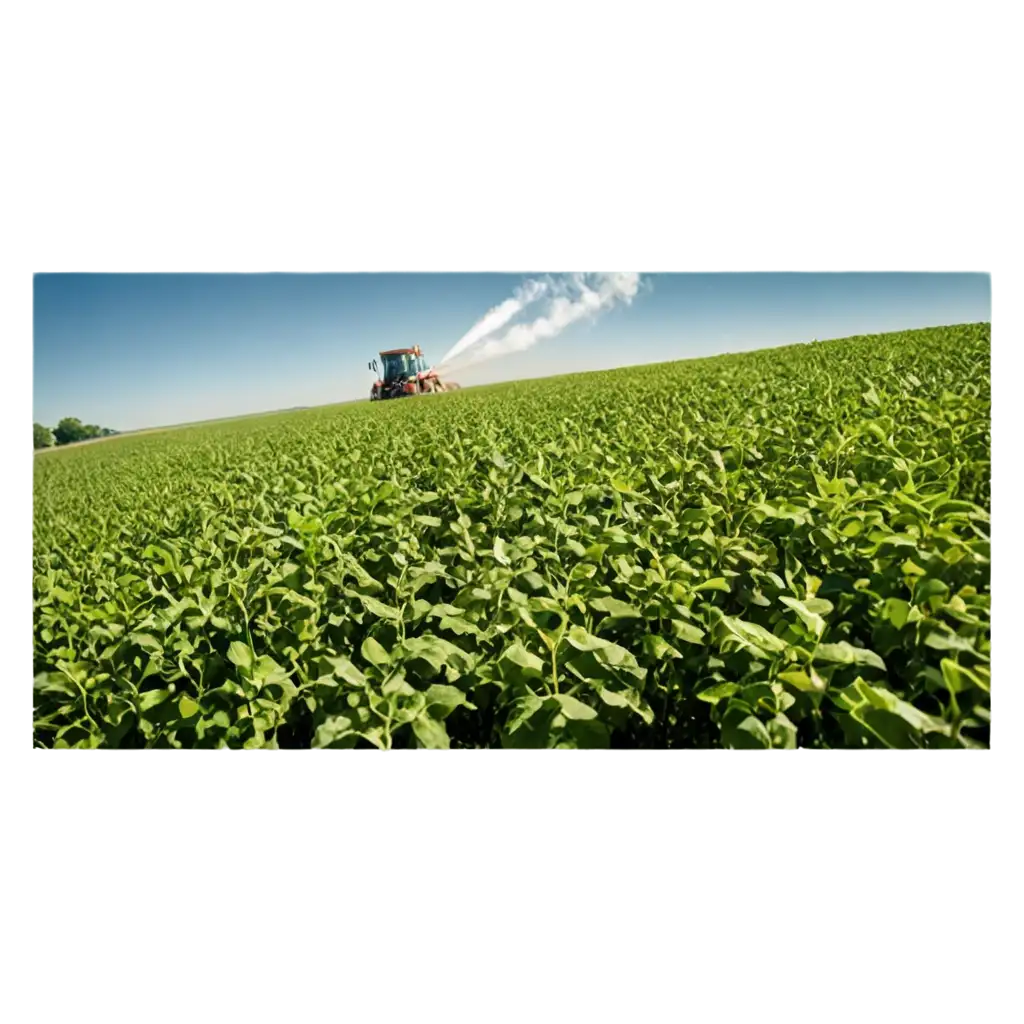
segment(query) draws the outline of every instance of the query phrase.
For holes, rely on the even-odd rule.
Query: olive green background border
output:
[[[731,11],[37,12],[0,10],[0,667],[5,951],[0,1016],[8,1020],[695,1020],[1017,1020],[1021,760],[1015,756],[535,758],[473,758],[29,756],[30,516],[31,265],[59,261],[546,262],[621,259],[655,262],[1020,263],[1024,236],[1018,69],[1024,26],[1019,11]],[[995,517],[1021,518],[1015,369],[1020,337],[997,325],[993,335]],[[1012,536],[996,527],[997,587],[1017,585]],[[1010,592],[995,607],[999,642],[1022,630]]]

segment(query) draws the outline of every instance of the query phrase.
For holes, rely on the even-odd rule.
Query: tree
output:
[[[60,421],[54,431],[55,440],[58,445],[68,444],[112,435],[117,432],[94,424],[83,424],[78,418],[66,417]]]
[[[72,443],[86,439],[86,429],[78,418],[65,417],[58,424],[54,431],[55,440],[61,445]]]
[[[53,446],[55,442],[54,434],[50,429],[38,423],[34,423],[34,448],[37,449]]]

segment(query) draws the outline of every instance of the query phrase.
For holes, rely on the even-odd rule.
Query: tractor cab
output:
[[[411,378],[415,378],[418,373],[426,372],[425,362],[418,347],[418,348],[393,350],[380,353],[382,365],[382,379],[385,384],[391,384]]]
[[[371,399],[393,398],[434,389],[419,345],[409,348],[389,350],[380,352],[381,366],[377,366],[376,359],[370,363],[370,369],[378,373],[378,379],[371,392]]]

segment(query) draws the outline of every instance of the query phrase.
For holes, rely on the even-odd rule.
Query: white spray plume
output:
[[[596,316],[620,302],[629,304],[638,292],[640,285],[640,274],[632,272],[593,274],[572,274],[544,282],[529,281],[510,299],[490,311],[454,346],[438,365],[451,369],[453,362],[462,368],[503,355],[528,349],[538,342],[555,336],[572,324],[589,316]],[[545,313],[532,321],[514,325],[501,334],[497,334],[522,308],[546,294],[553,295]],[[527,303],[521,300],[524,295],[532,296]]]
[[[527,306],[536,301],[548,290],[549,285],[545,282],[539,282],[530,280],[515,291],[513,296],[490,310],[456,343],[442,359],[438,365],[449,363],[477,342],[498,330],[510,321]]]

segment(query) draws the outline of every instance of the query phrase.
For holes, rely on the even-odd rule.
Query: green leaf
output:
[[[722,682],[706,688],[696,693],[696,697],[701,700],[714,705],[722,700],[730,697],[739,691],[739,687],[736,683],[728,682]]]
[[[317,727],[312,744],[313,748],[323,748],[332,747],[349,748],[354,747],[358,744],[360,737],[360,724],[355,714],[346,713],[329,717]]]
[[[601,597],[588,601],[589,606],[596,611],[607,613],[610,619],[635,618],[642,618],[641,613],[634,607],[616,598],[610,597]]]
[[[985,658],[969,640],[956,634],[934,631],[927,634],[924,641],[925,645],[936,650],[945,651],[959,651],[973,654],[979,657]]]
[[[606,687],[598,687],[598,694],[602,700],[610,706],[627,708],[635,712],[648,726],[654,722],[654,713],[647,703],[637,691],[631,688],[616,690]]]
[[[566,727],[568,733],[574,741],[576,747],[582,749],[604,749],[610,746],[610,735],[608,727],[596,717],[588,720],[568,719]]]
[[[366,661],[379,668],[389,665],[391,660],[388,653],[377,640],[369,635],[363,642],[360,649],[363,657]]]
[[[178,711],[182,719],[189,719],[199,711],[199,705],[190,697],[186,695],[182,695],[179,699],[178,704]]]
[[[978,672],[953,660],[943,658],[940,663],[943,682],[947,690],[954,694],[967,691],[974,687],[986,693],[990,692],[987,679]]]
[[[567,635],[568,642],[578,650],[587,651],[597,651],[617,646],[612,642],[589,633],[580,626],[572,626]]]
[[[766,727],[759,719],[752,715],[746,715],[733,724],[723,728],[722,735],[723,744],[729,748],[738,749],[766,749],[772,747],[772,739]]]
[[[518,641],[511,644],[502,654],[500,660],[509,662],[539,676],[545,672],[545,664],[538,656],[528,651]]]
[[[797,745],[797,728],[784,713],[779,713],[767,723],[767,729],[773,748],[788,749],[795,749]]]
[[[428,707],[440,709],[441,717],[446,717],[456,708],[462,706],[472,709],[476,709],[474,705],[467,700],[465,694],[456,687],[448,684],[432,684],[425,692],[425,698]]]
[[[888,598],[883,604],[880,614],[881,619],[889,622],[897,629],[902,629],[906,622],[910,611],[910,605],[907,601],[896,598]]]
[[[801,601],[787,595],[780,595],[779,601],[793,609],[816,638],[820,637],[824,631],[826,626],[824,619],[819,615],[812,611]]]
[[[719,630],[719,642],[742,649],[750,650],[759,656],[764,657],[770,652],[780,652],[786,649],[786,642],[769,632],[758,624],[727,616],[716,609],[711,609],[716,616]]]
[[[682,656],[678,650],[670,644],[663,637],[656,635],[650,634],[643,637],[643,644],[645,652],[651,657],[658,660],[682,658]]]
[[[722,577],[717,577],[705,581],[692,589],[695,593],[710,590],[720,591],[728,593],[731,589],[726,579]]]
[[[156,638],[149,634],[138,632],[134,632],[129,635],[129,640],[151,655],[161,655],[163,652],[163,646]]]
[[[921,744],[918,738],[930,733],[936,733],[949,737],[953,728],[949,723],[923,712],[885,688],[873,686],[859,678],[852,685],[837,693],[853,719],[860,723],[886,746],[902,748]]]
[[[606,669],[617,669],[641,679],[646,676],[646,670],[640,667],[634,655],[624,647],[595,636],[578,626],[571,626],[566,636],[569,644],[578,650],[588,653],[596,664]]]
[[[334,678],[345,681],[361,689],[367,685],[366,677],[359,668],[352,663],[350,659],[344,656],[337,656],[324,658],[330,667]]]
[[[808,672],[801,669],[788,670],[779,673],[777,678],[803,692],[824,692],[827,684],[821,678],[812,666]]]
[[[693,624],[677,618],[672,620],[670,624],[671,634],[677,639],[692,644],[703,644],[705,641],[705,631]]]
[[[258,659],[252,670],[252,678],[261,687],[270,684],[282,685],[289,682],[289,672],[271,657],[264,655]]]
[[[493,553],[495,558],[498,563],[504,566],[511,565],[510,560],[506,554],[504,542],[500,536],[495,539],[493,547]]]
[[[402,647],[409,657],[422,659],[439,672],[443,667],[458,674],[469,670],[475,662],[472,655],[444,639],[434,635],[426,634],[419,637],[409,638],[402,642]]]
[[[934,597],[942,596],[948,593],[949,589],[946,583],[938,579],[930,578],[928,579],[920,579],[915,587],[914,594],[914,600],[916,604],[920,604]]]
[[[248,645],[237,640],[230,643],[227,655],[230,662],[247,671],[251,671],[253,667],[255,659],[252,651]]]
[[[447,732],[444,723],[431,716],[421,715],[412,721],[412,729],[420,746],[429,749],[450,749],[450,740]]]
[[[544,701],[532,693],[515,702],[512,713],[507,720],[505,730],[509,735],[513,735],[527,723],[544,705]]]
[[[462,617],[455,618],[448,616],[442,616],[438,623],[438,627],[443,630],[447,630],[462,635],[481,636],[481,631],[478,626]]]
[[[840,532],[842,536],[849,538],[859,535],[864,530],[864,523],[858,519],[854,518],[847,521],[841,529]]]
[[[528,570],[520,574],[520,577],[532,591],[536,591],[544,589],[546,585],[544,579],[537,572]]]
[[[886,666],[883,660],[875,653],[867,649],[855,647],[847,642],[843,641],[838,643],[824,644],[819,644],[814,651],[813,660],[820,662],[827,662],[850,665],[862,665],[877,668],[885,672]]]
[[[596,711],[573,696],[564,694],[556,694],[552,698],[559,706],[562,713],[567,719],[583,721],[594,719],[598,716]]]
[[[384,620],[396,622],[401,621],[402,616],[400,610],[391,606],[385,604],[377,599],[365,594],[356,594],[368,612]]]
[[[168,700],[172,695],[170,690],[166,689],[157,689],[144,692],[138,696],[138,707],[141,712],[146,712]]]

